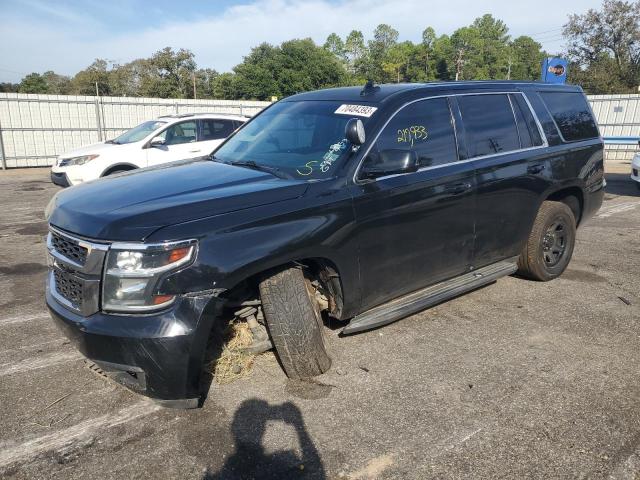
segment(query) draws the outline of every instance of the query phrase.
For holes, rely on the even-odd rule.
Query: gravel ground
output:
[[[608,166],[608,192],[601,213],[580,229],[572,263],[562,278],[546,284],[511,277],[378,330],[343,338],[329,331],[328,344],[335,365],[315,383],[289,382],[271,353],[258,358],[252,375],[230,384],[213,387],[203,409],[188,411],[166,410],[89,372],[82,359],[51,322],[43,304],[45,267],[43,207],[58,189],[49,182],[47,169],[0,173],[0,367],[0,478],[27,478],[180,478],[203,479],[252,478],[379,479],[470,478],[640,478],[640,193],[628,178],[628,164]]]

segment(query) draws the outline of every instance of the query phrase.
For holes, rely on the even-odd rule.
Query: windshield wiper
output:
[[[110,140],[106,140],[105,143],[110,144],[121,144],[114,139],[108,139]]]
[[[254,161],[250,160],[245,160],[241,161],[222,162],[231,165],[250,168],[256,170],[263,171],[271,174],[279,178],[285,179],[290,177],[281,170],[275,167],[259,164]],[[214,157],[211,159],[215,160],[220,161]]]

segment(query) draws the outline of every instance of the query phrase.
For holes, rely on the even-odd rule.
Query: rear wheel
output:
[[[572,210],[564,203],[552,201],[544,201],[539,210],[527,242],[518,260],[518,273],[529,278],[541,281],[549,281],[561,275],[570,262],[574,247],[576,234],[576,221]]]
[[[286,373],[290,378],[297,379],[312,377],[326,372],[331,367],[331,360],[326,351],[323,338],[323,326],[317,302],[312,294],[313,289],[300,268],[289,268],[273,275],[261,282],[259,287],[266,323],[280,361]]]

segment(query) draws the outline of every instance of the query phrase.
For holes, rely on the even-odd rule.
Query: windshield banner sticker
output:
[[[364,117],[369,118],[377,109],[377,107],[368,106],[364,105],[356,105],[342,104],[334,113],[338,114],[349,115],[355,115]]]

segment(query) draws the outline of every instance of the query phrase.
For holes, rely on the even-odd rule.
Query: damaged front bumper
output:
[[[119,315],[100,312],[84,317],[67,309],[56,300],[47,288],[46,297],[47,305],[53,319],[83,355],[96,364],[112,379],[137,392],[150,397],[165,406],[180,408],[194,408],[200,405],[208,387],[203,369],[209,336],[214,322],[220,315],[223,305],[222,301],[209,292],[204,292],[200,295],[180,296],[170,308],[157,313],[142,315]]]

